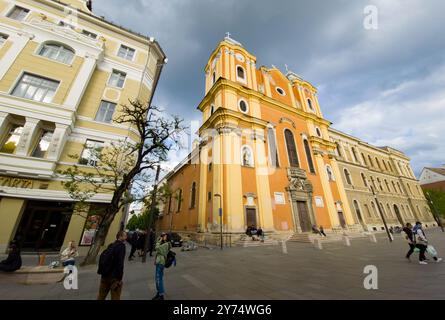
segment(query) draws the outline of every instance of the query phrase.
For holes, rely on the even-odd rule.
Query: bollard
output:
[[[320,250],[324,249],[323,248],[322,243],[320,239],[314,239],[314,244],[316,247],[317,248]]]
[[[282,246],[283,254],[287,254],[288,253],[287,248],[286,242],[283,240],[282,241]]]
[[[377,239],[374,233],[370,233],[369,236],[371,242],[376,243],[377,243]]]
[[[45,265],[46,255],[47,254],[43,253],[39,255],[39,266],[43,266]]]
[[[350,240],[348,236],[344,236],[343,238],[345,246],[346,245],[347,246],[351,246],[351,244]]]

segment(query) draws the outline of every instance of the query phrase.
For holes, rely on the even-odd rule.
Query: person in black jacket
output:
[[[6,260],[0,262],[0,271],[7,272],[12,272],[16,271],[20,269],[22,265],[22,259],[21,259],[19,247],[15,244],[11,244],[9,248],[9,252],[8,256]]]
[[[124,264],[126,252],[126,248],[125,243],[127,236],[126,232],[122,231],[117,232],[116,240],[111,246],[113,257],[112,261],[113,265],[108,270],[107,274],[102,274],[101,277],[100,290],[99,288],[98,300],[105,300],[109,292],[111,292],[111,300],[120,300],[121,292],[123,284],[122,282],[124,270]]]
[[[129,242],[131,246],[131,251],[129,257],[129,261],[133,260],[134,256],[135,251],[136,252],[138,245],[138,240],[139,236],[137,231],[135,231],[131,236],[131,238]]]
[[[405,258],[409,260],[407,261],[411,261],[410,258],[416,247],[416,245],[414,235],[412,228],[413,228],[411,224],[409,223],[408,222],[404,228],[403,227],[403,232],[405,232],[406,236],[407,237],[405,237],[408,242],[410,249],[407,253]]]

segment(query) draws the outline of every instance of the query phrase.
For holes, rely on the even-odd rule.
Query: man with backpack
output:
[[[116,241],[108,246],[108,247],[101,255],[99,261],[98,274],[102,275],[98,297],[97,300],[105,300],[109,292],[111,292],[111,300],[120,300],[121,292],[123,283],[122,283],[126,250],[125,242],[127,238],[127,234],[123,231],[119,231],[116,236]]]
[[[172,254],[170,254],[170,259],[168,259],[169,253],[171,248],[171,244],[168,240],[168,235],[164,231],[159,239],[156,244],[155,248],[156,252],[155,263],[156,269],[155,278],[157,293],[155,297],[151,300],[164,300],[164,296],[165,294],[163,277],[164,275],[164,270],[167,264],[168,268],[171,264],[171,258]]]

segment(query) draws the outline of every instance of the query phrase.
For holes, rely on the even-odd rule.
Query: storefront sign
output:
[[[33,182],[32,180],[16,178],[8,177],[4,177],[0,176],[0,187],[7,187],[18,188],[29,189],[33,189]]]

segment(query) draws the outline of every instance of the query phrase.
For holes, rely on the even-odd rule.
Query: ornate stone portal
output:
[[[286,190],[289,192],[292,203],[293,216],[294,220],[295,231],[299,233],[306,232],[310,232],[312,228],[312,225],[316,224],[316,221],[312,204],[313,191],[313,187],[311,183],[307,178],[306,170],[298,168],[288,168],[288,172],[289,186]]]

